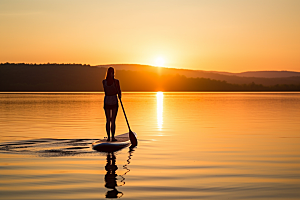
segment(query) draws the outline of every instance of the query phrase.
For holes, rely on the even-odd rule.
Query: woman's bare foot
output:
[[[109,143],[110,139],[110,138],[108,138],[107,140]]]
[[[113,138],[112,137],[112,141],[117,141],[117,139]]]

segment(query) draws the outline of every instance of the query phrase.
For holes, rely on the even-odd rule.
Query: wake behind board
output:
[[[125,133],[114,137],[118,140],[113,142],[107,140],[106,138],[102,139],[101,139],[97,141],[92,144],[94,150],[100,151],[103,152],[112,152],[117,151],[125,147],[129,146],[130,142],[131,144],[129,137],[129,133]]]

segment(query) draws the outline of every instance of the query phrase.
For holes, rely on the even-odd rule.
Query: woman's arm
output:
[[[122,93],[120,87],[120,85],[119,80],[116,80],[116,86],[118,91],[118,95],[119,99],[121,99]]]

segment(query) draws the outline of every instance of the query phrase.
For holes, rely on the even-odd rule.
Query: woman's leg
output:
[[[110,129],[111,115],[110,117],[111,113],[111,109],[107,109],[106,107],[105,111],[106,119],[106,130],[108,139],[106,140],[110,141]]]
[[[112,141],[116,141],[114,137],[116,128],[116,126],[115,122],[118,110],[118,107],[112,109],[111,125],[112,140]]]

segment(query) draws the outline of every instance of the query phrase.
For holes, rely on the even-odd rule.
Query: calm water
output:
[[[300,199],[300,93],[123,93],[123,102],[132,130],[138,134],[140,144],[132,152],[127,148],[113,154],[100,153],[91,149],[91,143],[105,136],[105,118],[102,106],[103,93],[48,94],[26,94],[0,94],[0,199],[101,199],[117,197],[124,199],[253,199]],[[117,117],[117,135],[128,131],[121,108]]]

